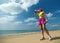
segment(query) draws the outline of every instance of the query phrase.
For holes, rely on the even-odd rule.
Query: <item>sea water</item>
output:
[[[40,30],[0,30],[0,36],[5,36],[12,35],[16,35],[21,34],[19,35],[24,34],[28,34],[33,33],[40,32]],[[49,31],[60,30],[60,29],[49,29]]]
[[[0,30],[0,36],[4,36],[13,35],[24,34],[28,34],[32,33],[39,32],[39,30]]]

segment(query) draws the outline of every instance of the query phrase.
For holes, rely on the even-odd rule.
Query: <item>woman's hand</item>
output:
[[[34,10],[34,16],[39,16],[36,14],[37,10]]]
[[[48,19],[46,19],[46,22],[48,22]]]
[[[34,16],[38,16],[35,12],[34,15]]]

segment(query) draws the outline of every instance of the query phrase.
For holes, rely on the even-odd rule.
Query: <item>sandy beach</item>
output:
[[[45,32],[45,38],[47,39],[43,40],[40,40],[41,34],[41,32],[34,33],[30,34],[22,35],[12,35],[1,38],[0,39],[0,43],[60,43],[60,30],[55,30],[57,31],[49,31],[49,32],[53,39],[52,41],[49,41],[48,37]]]

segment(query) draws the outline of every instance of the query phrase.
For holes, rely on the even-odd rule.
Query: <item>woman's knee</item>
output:
[[[45,25],[43,23],[42,26],[43,30],[45,27]]]

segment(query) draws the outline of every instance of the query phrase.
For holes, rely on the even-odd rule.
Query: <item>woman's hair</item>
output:
[[[40,11],[43,11],[42,8],[37,9]]]

